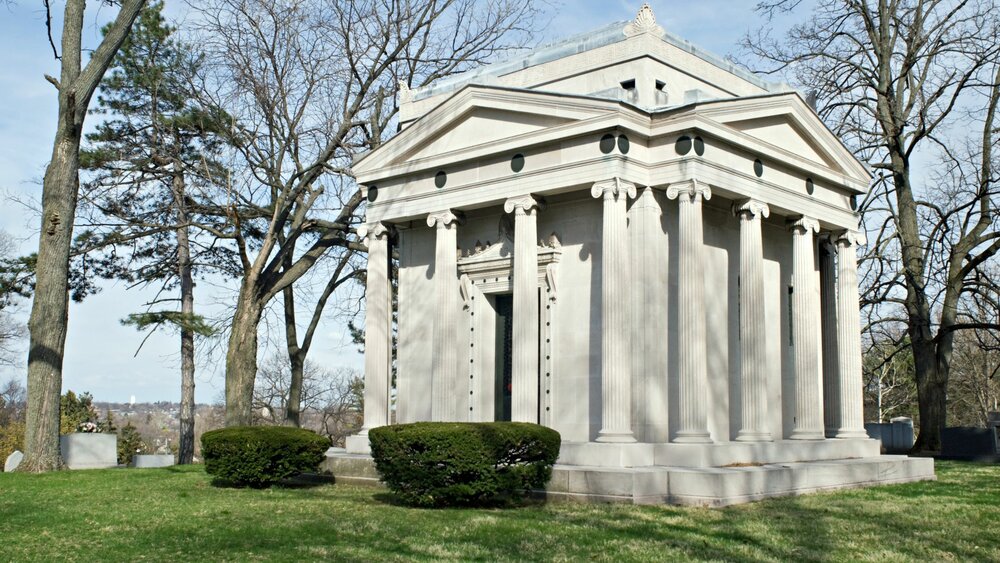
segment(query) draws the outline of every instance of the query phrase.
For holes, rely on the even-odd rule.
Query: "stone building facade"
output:
[[[663,30],[648,5],[635,18],[536,51],[401,94],[399,134],[353,165],[368,202],[364,235],[369,247],[365,341],[365,431],[349,439],[346,457],[367,453],[367,429],[392,422],[526,420],[559,430],[564,441],[550,495],[596,499],[719,504],[825,488],[934,477],[931,461],[879,456],[879,442],[867,438],[863,424],[856,248],[864,243],[855,209],[869,185],[870,173],[821,121],[802,96],[785,85],[769,83]],[[392,285],[389,279],[391,252],[398,253],[397,385],[391,386]]]

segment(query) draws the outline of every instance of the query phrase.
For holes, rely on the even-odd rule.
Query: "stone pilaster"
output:
[[[703,248],[703,232],[702,199],[711,199],[710,187],[693,180],[667,188],[667,198],[678,200],[679,210],[678,309],[678,355],[679,373],[678,428],[673,441],[681,443],[707,443],[712,441],[707,426],[707,393],[706,326],[704,297]]]
[[[840,393],[838,359],[838,341],[836,268],[836,247],[828,233],[820,236],[820,282],[821,304],[822,350],[824,434],[828,438],[834,437],[840,427]]]
[[[458,353],[460,340],[459,329],[461,306],[457,265],[457,236],[458,216],[449,209],[428,215],[427,226],[436,228],[436,247],[433,280],[434,278],[436,311],[433,321],[432,370],[432,419],[436,421],[459,421],[454,394],[458,388]]]
[[[819,290],[815,271],[816,247],[814,236],[819,230],[819,221],[808,217],[802,217],[789,223],[793,239],[792,306],[792,346],[795,389],[795,413],[793,430],[790,439],[821,440],[824,436],[822,381],[820,370],[820,351],[817,320],[820,314]]]
[[[736,437],[736,441],[769,441],[773,438],[766,426],[767,398],[767,361],[766,356],[767,326],[764,311],[764,288],[763,255],[761,221],[770,214],[766,203],[749,199],[734,204],[733,211],[740,221],[740,261],[739,308],[741,363],[741,425]]]
[[[509,199],[504,204],[505,212],[515,214],[513,269],[513,314],[512,371],[512,421],[538,423],[539,355],[539,318],[537,232],[536,214],[539,204],[533,197],[525,195]]]
[[[842,231],[835,238],[838,253],[837,274],[838,365],[840,394],[839,404],[840,410],[840,426],[836,433],[835,438],[868,438],[863,423],[862,357],[860,339],[860,321],[856,247],[864,242],[864,235],[856,231]]]
[[[631,426],[631,363],[628,337],[629,307],[629,297],[626,291],[629,262],[628,253],[626,198],[636,196],[635,186],[618,178],[594,184],[591,191],[593,198],[603,198],[602,266],[602,427],[597,438],[597,442],[635,442]]]
[[[389,278],[389,230],[380,222],[364,226],[358,230],[360,237],[367,237],[368,255],[365,306],[365,372],[363,425],[362,434],[366,434],[369,429],[389,424],[391,381],[391,321],[391,288]]]

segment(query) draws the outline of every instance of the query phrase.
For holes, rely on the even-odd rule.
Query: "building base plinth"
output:
[[[618,467],[591,465],[570,465],[563,463],[563,451],[545,491],[537,491],[538,495],[549,500],[579,502],[606,502],[636,504],[666,504],[719,507],[784,496],[793,496],[813,492],[931,480],[936,480],[933,459],[901,456],[876,456],[872,457],[710,467],[670,466],[657,465]],[[369,485],[381,485],[371,456],[350,453],[344,449],[330,448],[321,468],[334,476],[336,482]],[[616,452],[608,451],[610,455],[642,457],[644,448],[623,448]],[[572,447],[570,455],[592,456],[599,450],[587,448],[574,452]],[[603,447],[609,444],[589,444]]]
[[[366,433],[348,436],[345,438],[345,448],[347,453],[356,454],[370,454],[370,446],[369,437]]]

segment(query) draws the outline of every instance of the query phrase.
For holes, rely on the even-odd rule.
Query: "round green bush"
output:
[[[399,499],[406,503],[419,506],[467,505],[489,503],[505,497],[515,497],[522,491],[543,488],[551,476],[551,471],[559,452],[561,438],[558,432],[536,424],[509,422],[473,423],[422,422],[374,428],[369,433],[372,456],[382,480]]]
[[[300,428],[271,426],[273,427],[231,427],[204,433],[201,440],[207,473],[234,485],[261,488],[269,486],[276,482],[308,472],[316,471],[330,445],[330,441],[312,431]]]

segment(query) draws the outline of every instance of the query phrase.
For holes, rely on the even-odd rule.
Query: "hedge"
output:
[[[508,422],[472,423],[422,422],[374,428],[369,433],[372,456],[382,480],[403,503],[422,506],[472,505],[494,502],[504,498],[517,497],[522,491],[543,488],[551,476],[551,471],[559,452],[561,438],[558,432],[536,424]]]
[[[202,454],[205,460],[207,473],[234,485],[262,488],[287,478],[317,470],[331,444],[329,440],[309,430],[299,428],[270,426],[272,427],[232,427],[206,432],[202,437]]]

